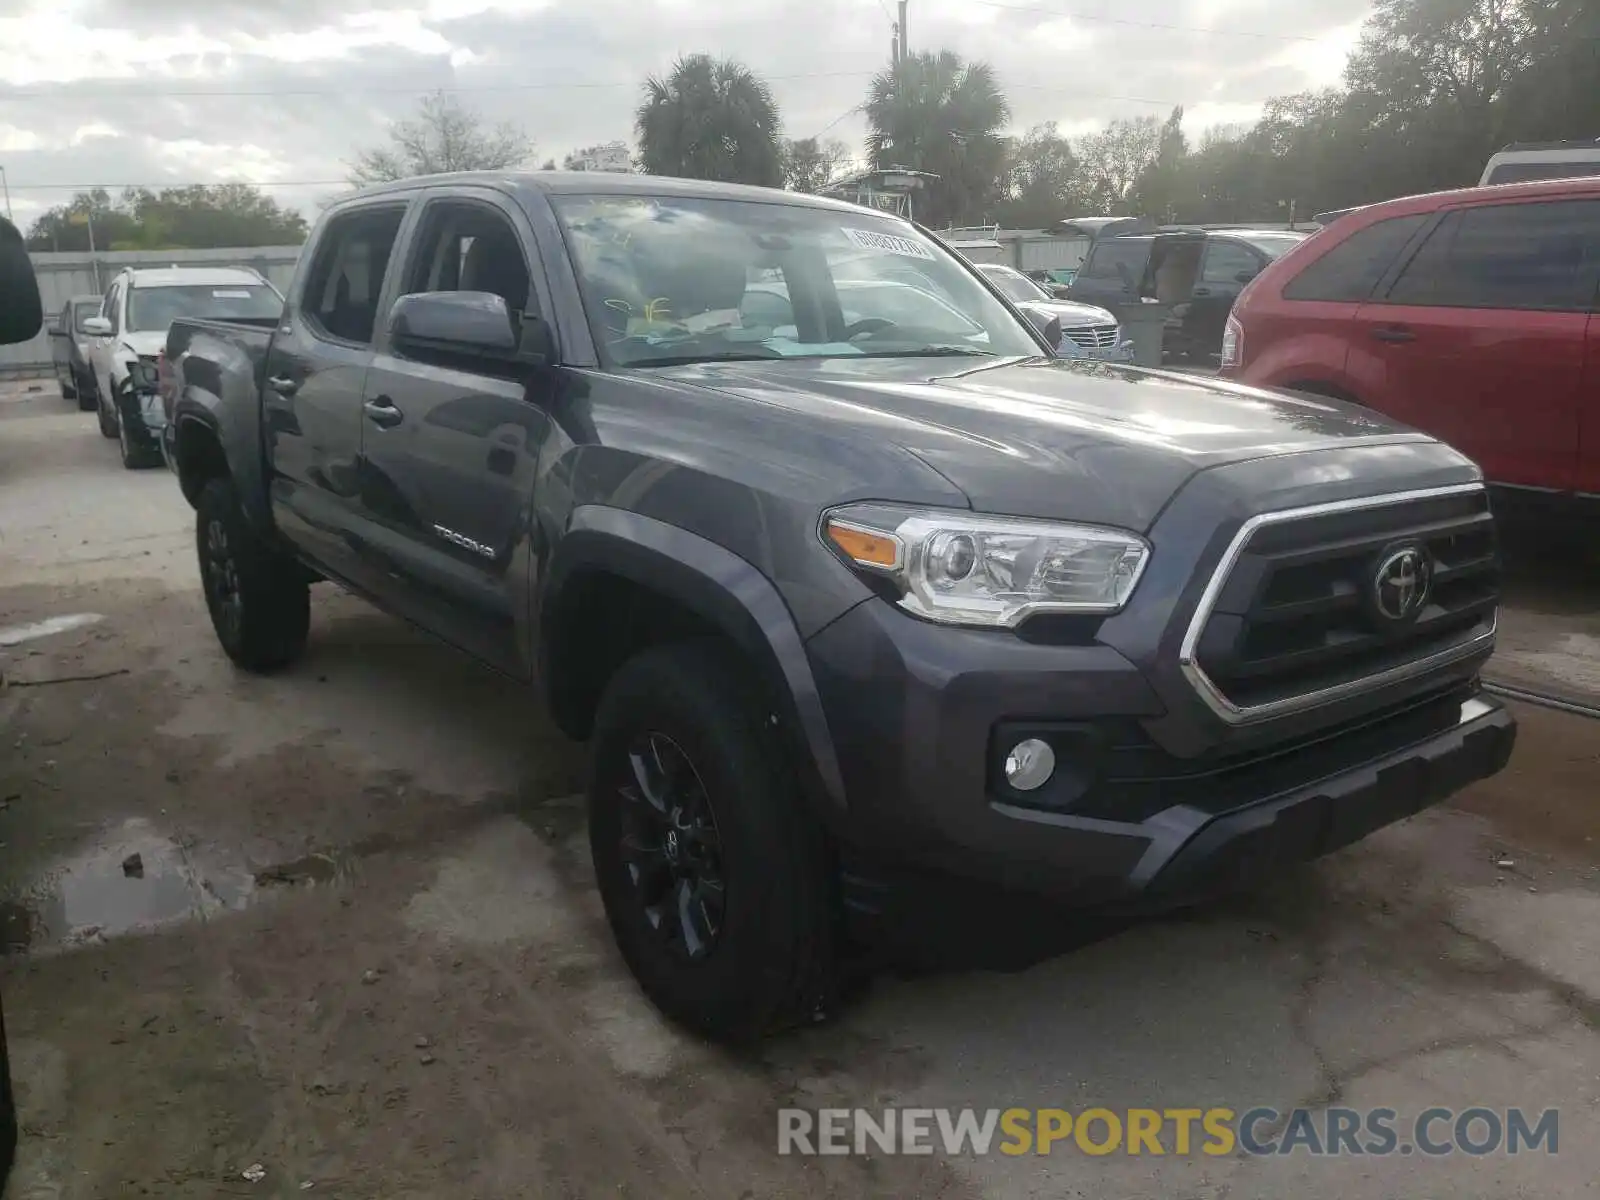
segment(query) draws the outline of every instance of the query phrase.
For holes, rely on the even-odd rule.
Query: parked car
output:
[[[94,392],[89,361],[89,338],[83,322],[99,313],[103,297],[88,295],[71,297],[52,320],[50,332],[55,373],[64,399],[76,400],[81,410],[90,412],[94,407]]]
[[[1132,303],[1147,297],[1170,307],[1162,341],[1163,354],[1181,361],[1209,361],[1219,355],[1228,313],[1244,286],[1273,260],[1302,241],[1307,235],[1291,231],[1230,230],[1222,232],[1164,227],[1160,231],[1102,237],[1093,244],[1068,293],[1073,300],[1105,306]]]
[[[160,400],[157,358],[172,320],[180,316],[211,316],[274,324],[282,310],[282,297],[264,277],[250,268],[125,269],[108,286],[98,315],[86,319],[83,326],[90,337],[90,381],[102,436],[118,440],[123,466],[130,468],[159,464],[163,407]]]
[[[1132,348],[1122,336],[1119,323],[1112,313],[1098,306],[1056,299],[1042,287],[1014,268],[1001,264],[977,264],[977,268],[1003,295],[1021,307],[1051,315],[1060,322],[1064,347],[1067,343],[1082,357],[1099,360],[1128,362],[1132,360]]]
[[[1235,307],[1223,356],[1224,373],[1253,384],[1287,387],[1353,401],[1444,439],[1479,463],[1490,481],[1532,500],[1600,493],[1600,453],[1596,453],[1596,411],[1588,400],[1600,386],[1600,363],[1592,313],[1600,277],[1600,178],[1448,191],[1372,205],[1349,214],[1273,265],[1250,286]]]
[[[293,662],[307,641],[310,583],[331,578],[541,691],[558,726],[590,744],[589,835],[598,888],[624,960],[661,1010],[708,1035],[741,1040],[832,1006],[842,945],[913,928],[942,943],[974,919],[990,941],[1065,902],[1117,912],[1182,903],[1347,843],[1502,768],[1515,738],[1512,718],[1477,680],[1494,643],[1497,583],[1495,531],[1478,471],[1455,450],[1358,408],[1116,365],[1067,361],[939,242],[892,215],[797,193],[617,173],[468,174],[399,181],[336,200],[316,222],[277,325],[176,319],[165,348],[175,379],[170,458],[195,517],[203,595],[223,650],[242,668],[267,672]],[[922,278],[974,327],[924,326],[888,307],[895,289],[854,288],[847,319],[833,265],[865,253]],[[748,292],[782,278],[793,328],[741,319]]]
[[[1600,140],[1562,141],[1509,144],[1491,156],[1480,178],[1480,186],[1538,181],[1565,178],[1600,176]]]

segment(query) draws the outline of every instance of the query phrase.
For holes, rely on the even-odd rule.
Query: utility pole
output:
[[[9,191],[9,185],[4,167],[0,165],[0,190],[3,190],[6,210],[6,216],[8,220],[14,222]]]
[[[899,60],[903,62],[908,58],[909,52],[907,30],[907,16],[908,0],[899,0],[898,6],[899,18],[897,26]]]

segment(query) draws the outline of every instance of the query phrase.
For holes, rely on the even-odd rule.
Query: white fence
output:
[[[207,266],[247,266],[261,272],[282,291],[287,289],[301,248],[297,246],[183,250],[102,252],[91,255],[85,252],[32,253],[46,317],[46,329],[28,343],[0,348],[0,375],[38,372],[50,368],[53,356],[47,327],[71,296],[101,295],[117,273],[128,267]]]

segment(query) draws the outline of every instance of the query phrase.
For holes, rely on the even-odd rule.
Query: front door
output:
[[[263,435],[269,467],[274,515],[279,525],[321,565],[352,585],[372,587],[359,534],[359,466],[362,431],[362,390],[372,358],[378,303],[407,206],[404,200],[333,216],[316,244],[302,285],[290,297],[261,373]]]
[[[381,337],[364,389],[361,500],[369,537],[389,577],[387,591],[402,614],[498,668],[524,678],[530,673],[526,622],[531,571],[528,540],[537,459],[549,425],[545,404],[548,375],[519,365],[402,354]],[[462,290],[498,294],[516,316],[539,308],[524,247],[532,242],[519,217],[495,195],[453,195],[426,202],[398,294]]]
[[[1600,271],[1600,200],[1475,205],[1448,211],[1380,298],[1362,305],[1353,324],[1348,369],[1368,405],[1441,438],[1478,462],[1491,482],[1567,492],[1577,484],[1586,335]]]

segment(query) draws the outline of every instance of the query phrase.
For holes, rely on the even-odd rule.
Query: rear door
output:
[[[529,610],[527,541],[537,459],[550,423],[546,412],[554,375],[525,366],[396,349],[381,329],[363,393],[361,505],[366,537],[386,578],[385,586],[398,612],[504,671],[525,677],[530,662],[525,617]],[[519,208],[491,189],[454,188],[427,194],[395,293],[474,291],[500,294],[513,314],[549,312],[548,297],[541,297],[533,234]]]
[[[406,196],[344,210],[329,218],[297,276],[267,356],[262,387],[263,428],[275,520],[322,568],[358,586],[374,589],[374,578],[358,532],[363,383],[373,356],[372,343],[385,279],[409,204]]]
[[[1227,317],[1244,285],[1265,267],[1267,259],[1261,252],[1241,242],[1213,237],[1208,240],[1198,277],[1192,290],[1182,320],[1184,339],[1195,352],[1205,355],[1219,354]]]
[[[1154,239],[1148,236],[1102,238],[1096,241],[1074,279],[1069,291],[1069,300],[1103,306],[1113,306],[1137,302],[1140,286],[1145,276]]]
[[[1478,462],[1491,482],[1564,492],[1577,485],[1586,335],[1600,271],[1600,198],[1470,205],[1445,210],[1421,245],[1355,316],[1349,369],[1370,405],[1444,439]]]

